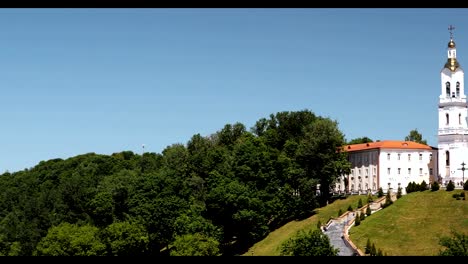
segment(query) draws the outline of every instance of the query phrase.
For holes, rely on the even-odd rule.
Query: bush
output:
[[[383,190],[381,186],[378,191],[378,195],[377,195],[379,198],[384,196]]]
[[[358,202],[357,208],[361,208],[363,206],[361,198],[360,198]]]
[[[421,184],[419,186],[419,191],[423,191],[427,190],[427,183],[423,180]]]
[[[353,209],[351,205],[349,205],[347,211],[353,211]]]
[[[398,187],[397,196],[396,194],[397,199],[401,198],[402,196],[402,188],[400,187]]]
[[[463,190],[468,190],[468,180],[466,180],[463,185]]]
[[[456,188],[455,187],[454,183],[450,180],[446,187],[446,191],[452,191]]]
[[[360,214],[358,213],[356,213],[355,222],[355,226],[359,226],[361,221]]]
[[[338,217],[340,217],[343,213],[341,207],[338,212]]]
[[[440,189],[440,186],[438,182],[434,182],[431,186],[431,191],[436,191]]]
[[[369,216],[371,215],[371,210],[369,205],[366,210],[366,215]]]

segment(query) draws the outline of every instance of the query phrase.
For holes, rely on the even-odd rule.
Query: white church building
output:
[[[467,178],[463,176],[465,167],[468,163],[468,149],[467,102],[464,87],[464,73],[457,60],[456,53],[456,46],[453,37],[452,31],[454,28],[450,25],[450,40],[448,44],[447,57],[447,61],[441,71],[441,90],[438,107],[439,111],[438,142],[439,168],[439,182],[445,185],[451,180],[455,185],[455,187],[461,187]]]

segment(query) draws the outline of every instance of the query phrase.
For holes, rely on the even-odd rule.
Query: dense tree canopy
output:
[[[170,145],[159,154],[153,153],[136,154],[130,151],[124,151],[110,155],[88,153],[65,159],[54,159],[41,162],[31,169],[0,175],[0,255],[48,255],[85,256],[98,255],[121,256],[196,255],[232,255],[239,254],[287,221],[311,216],[316,208],[326,203],[336,178],[350,169],[344,154],[340,150],[345,141],[336,121],[318,116],[307,110],[293,112],[280,112],[258,120],[249,132],[242,123],[227,124],[220,130],[208,136],[195,135],[185,144],[177,143]]]
[[[427,141],[423,139],[422,134],[417,131],[419,130],[416,129],[414,129],[410,131],[408,136],[405,137],[405,141],[411,141],[427,145]]]

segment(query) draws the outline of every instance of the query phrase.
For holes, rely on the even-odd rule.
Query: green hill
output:
[[[453,229],[459,232],[468,232],[468,202],[464,200],[456,200],[452,194],[463,192],[459,190],[451,191],[440,190],[435,192],[428,191],[411,193],[403,196],[388,207],[374,213],[363,221],[358,227],[353,226],[350,230],[350,237],[354,244],[364,252],[368,237],[377,248],[382,250],[384,254],[391,256],[430,256],[437,255],[440,249],[439,240],[440,236],[451,236],[451,230]],[[324,225],[330,217],[335,217],[340,207],[344,213],[350,203],[355,210],[359,198],[366,203],[366,196],[351,196],[344,200],[338,200],[318,210],[316,215],[301,221],[292,221],[272,232],[264,239],[253,246],[244,255],[249,256],[253,255],[257,256],[266,255],[272,256],[279,255],[280,245],[301,229],[306,230],[315,228],[319,219]]]
[[[468,233],[468,202],[465,200],[457,200],[453,198],[453,194],[463,192],[460,190],[450,191],[441,190],[434,192],[428,191],[411,193],[403,196],[388,207],[373,214],[367,218],[359,226],[350,228],[350,238],[363,252],[368,238],[375,244],[376,248],[381,248],[385,255],[394,256],[432,256],[437,255],[440,249],[439,240],[440,236],[451,236],[451,229],[461,232]]]
[[[340,208],[344,214],[350,205],[356,210],[360,198],[365,205],[368,196],[364,195],[352,195],[343,200],[337,200],[326,206],[316,210],[316,214],[306,219],[298,221],[292,221],[273,231],[264,239],[258,242],[247,251],[244,256],[280,256],[280,247],[282,243],[295,235],[300,230],[308,230],[317,228],[318,221],[325,225],[331,217],[337,217]]]

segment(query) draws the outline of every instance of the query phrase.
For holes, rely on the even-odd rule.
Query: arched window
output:
[[[449,125],[449,115],[447,112],[446,117],[446,125]]]
[[[446,82],[446,97],[450,97],[450,83],[448,82]]]
[[[459,125],[461,125],[461,113],[459,113]]]
[[[445,155],[446,153],[446,166],[450,166],[450,155],[449,151],[446,151]]]
[[[456,85],[456,96],[459,97],[460,95],[460,82],[457,82]]]

